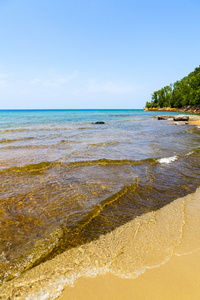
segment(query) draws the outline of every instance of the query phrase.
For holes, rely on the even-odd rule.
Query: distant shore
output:
[[[185,107],[181,109],[173,108],[144,108],[144,110],[149,111],[158,111],[165,112],[163,111],[179,112],[190,113],[194,113],[194,115],[190,115],[188,124],[191,125],[198,126],[196,127],[200,128],[200,107],[199,110],[197,108],[187,107],[187,109],[186,111],[186,107]]]
[[[165,107],[159,108],[161,107],[153,108],[149,108],[145,107],[144,110],[147,111],[167,111],[178,112],[191,113],[200,114],[200,107],[199,105],[197,106],[185,106],[181,108],[177,108]]]

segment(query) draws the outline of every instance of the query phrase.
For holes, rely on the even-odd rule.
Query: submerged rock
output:
[[[106,123],[102,121],[98,121],[93,124],[104,124]]]
[[[172,119],[175,121],[188,121],[189,120],[189,116],[183,115],[180,115],[176,116]]]
[[[172,116],[158,116],[158,120],[167,120],[172,118]]]

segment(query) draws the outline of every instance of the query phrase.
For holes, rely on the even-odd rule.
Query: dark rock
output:
[[[106,123],[102,121],[98,121],[93,124],[104,124]]]
[[[189,120],[189,116],[183,115],[180,115],[176,116],[172,119],[175,121],[188,121]]]
[[[158,116],[158,120],[167,120],[173,117],[171,116]]]

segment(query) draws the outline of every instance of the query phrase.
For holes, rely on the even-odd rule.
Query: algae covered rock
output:
[[[172,116],[158,116],[158,118],[156,119],[161,120],[167,120],[172,118]]]
[[[177,116],[176,116],[172,119],[175,121],[186,121],[186,123],[189,119],[189,116],[185,115],[179,115]]]

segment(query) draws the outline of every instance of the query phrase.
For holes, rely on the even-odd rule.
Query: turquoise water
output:
[[[138,120],[149,117],[158,115],[158,112],[152,111],[147,112],[142,109],[138,109],[112,110],[106,110],[0,110],[0,129],[16,128],[25,126],[29,127],[33,126],[37,126],[46,124],[51,125],[68,123],[80,123],[102,121],[108,122],[117,121],[122,121],[133,117]],[[168,115],[169,112],[162,112],[162,115]],[[179,113],[171,112],[170,111],[170,115],[175,115]]]
[[[142,110],[30,110],[18,111],[0,111],[0,147],[1,151],[0,162],[0,168],[11,166],[19,166],[47,161],[58,161],[67,162],[106,158],[107,159],[127,159],[136,160],[159,157],[171,156],[177,153],[185,153],[190,149],[198,146],[198,136],[192,135],[188,132],[184,126],[169,126],[169,122],[159,122],[154,118],[158,112],[145,112]],[[104,121],[106,125],[94,125],[93,123],[99,121]],[[186,137],[183,143],[182,134]]]
[[[199,169],[200,157],[199,153],[200,137],[199,130],[193,126],[185,125],[174,125],[173,121],[158,121],[156,117],[159,113],[140,110],[25,110],[23,111],[0,111],[0,235],[1,239],[0,248],[0,279],[2,283],[18,276],[25,271],[69,249],[89,242],[111,231],[136,217],[149,211],[156,210],[179,197],[194,191],[200,184]],[[93,124],[102,120],[105,124]],[[169,113],[173,115],[178,113]]]
[[[139,117],[145,114],[143,110],[0,110],[0,115],[1,119],[0,123],[3,128],[7,127],[24,126],[36,125],[53,123],[51,124],[61,124],[67,122],[80,122],[78,123],[87,122],[94,122],[98,120],[111,121],[113,117],[117,117],[121,119],[128,116],[137,116]]]

